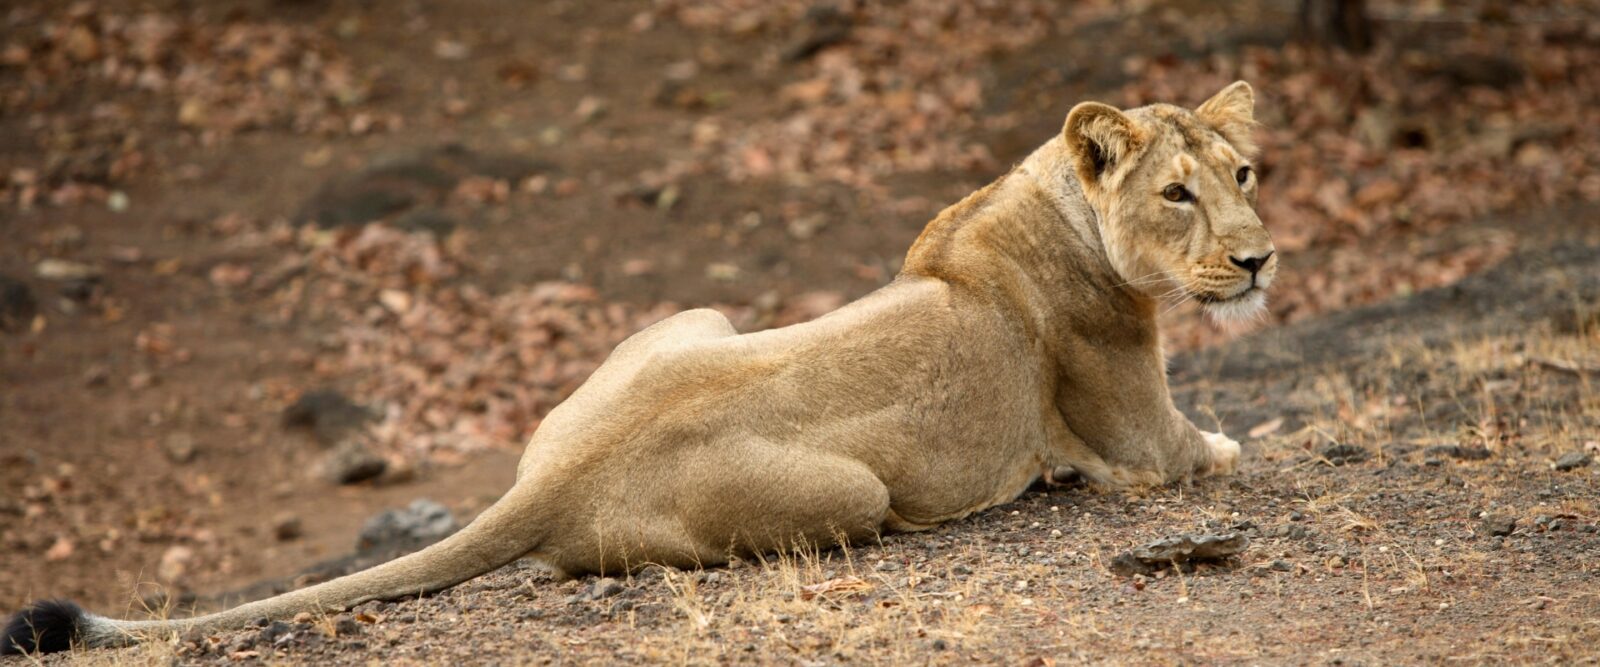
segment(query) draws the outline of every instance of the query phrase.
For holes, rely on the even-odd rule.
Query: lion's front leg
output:
[[[1062,396],[1058,398],[1062,428],[1052,447],[1060,459],[1076,468],[1092,481],[1113,486],[1156,485],[1197,476],[1229,474],[1237,468],[1241,451],[1237,442],[1223,434],[1202,431],[1172,405],[1164,385],[1140,395],[1132,391],[1094,396]]]

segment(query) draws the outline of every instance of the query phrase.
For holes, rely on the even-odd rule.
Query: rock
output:
[[[88,387],[102,387],[108,384],[111,376],[111,372],[109,368],[102,364],[95,364],[86,370],[83,376],[84,385]]]
[[[1489,450],[1480,446],[1448,445],[1442,445],[1428,448],[1424,450],[1424,455],[1441,455],[1462,460],[1475,461],[1488,459],[1492,454]]]
[[[299,517],[286,513],[280,513],[273,518],[272,527],[274,537],[280,541],[289,541],[297,539],[303,535],[303,526]]]
[[[227,645],[226,651],[231,654],[248,650],[254,647],[260,638],[260,633],[245,633],[238,636]]]
[[[815,214],[816,215],[803,216],[790,221],[786,226],[787,230],[791,237],[797,240],[808,240],[817,235],[827,224],[828,220],[825,215]]]
[[[1484,86],[1499,89],[1506,89],[1516,85],[1524,79],[1525,73],[1522,65],[1507,55],[1462,53],[1453,55],[1442,63],[1437,70],[1438,74],[1450,80],[1458,86]]]
[[[452,216],[438,209],[429,207],[423,207],[406,212],[396,219],[393,225],[397,228],[408,231],[424,231],[433,233],[437,237],[448,236],[460,223]]]
[[[314,224],[324,228],[361,225],[379,220],[409,207],[417,201],[417,196],[402,187],[368,183],[354,183],[337,186],[324,186],[302,208],[297,221]]]
[[[393,548],[412,549],[435,542],[455,532],[460,526],[448,508],[429,499],[419,498],[405,508],[388,510],[373,516],[366,521],[359,535],[356,547],[359,552],[371,552]]]
[[[83,263],[57,259],[46,259],[41,261],[36,265],[35,272],[38,277],[49,280],[65,282],[76,282],[97,280],[103,274],[99,269]]]
[[[1347,444],[1335,444],[1321,450],[1319,454],[1332,465],[1339,466],[1365,461],[1370,456],[1366,450],[1358,446]]]
[[[337,484],[354,484],[381,476],[387,468],[387,461],[369,450],[366,446],[355,440],[346,440],[335,446],[324,458],[321,464],[321,470],[324,477]]]
[[[273,621],[261,630],[258,635],[259,642],[270,645],[274,644],[279,638],[291,635],[293,631],[293,627],[289,623],[282,621]]]
[[[341,614],[335,621],[334,627],[335,631],[338,636],[353,636],[361,634],[365,631],[363,624],[350,615],[346,614]]]
[[[835,6],[827,5],[817,5],[808,9],[796,35],[784,49],[781,55],[784,61],[792,63],[805,60],[813,56],[825,48],[842,42],[848,38],[852,27],[851,18]]]
[[[286,409],[283,415],[283,423],[288,427],[309,428],[323,445],[333,445],[341,442],[351,433],[375,418],[373,412],[364,406],[355,403],[338,391],[330,389],[319,389],[302,394],[300,398]]]
[[[1180,535],[1161,539],[1118,556],[1110,563],[1110,569],[1117,574],[1130,577],[1137,574],[1149,575],[1176,564],[1180,568],[1189,563],[1223,560],[1240,553],[1249,546],[1249,538],[1242,533],[1234,532],[1223,534],[1193,535]]]
[[[1555,461],[1553,466],[1556,471],[1565,472],[1574,470],[1588,466],[1592,463],[1592,457],[1586,453],[1582,452],[1571,452],[1562,456]]]
[[[172,433],[163,441],[163,448],[167,456],[172,462],[182,464],[192,462],[198,453],[198,445],[193,436],[187,433]]]
[[[607,598],[615,596],[623,592],[624,586],[616,579],[605,577],[596,580],[591,587],[585,596],[588,599],[594,600]]]
[[[589,123],[605,115],[609,108],[604,99],[591,95],[581,98],[573,113],[581,123]]]
[[[0,275],[0,331],[20,331],[27,328],[37,313],[37,301],[28,285],[7,276]]]
[[[157,569],[157,578],[164,582],[172,583],[181,579],[186,573],[194,558],[194,552],[192,548],[181,545],[175,545],[168,548],[161,556]]]
[[[1509,536],[1515,531],[1517,520],[1512,517],[1490,515],[1486,515],[1483,519],[1481,525],[1486,533],[1492,536]]]
[[[446,199],[462,180],[474,176],[516,183],[535,174],[554,170],[553,164],[512,154],[479,153],[458,145],[450,144],[439,147],[407,152],[374,160],[371,166],[356,173],[327,182],[302,204],[294,219],[300,223],[314,222],[324,228],[360,225],[388,218],[423,204],[436,204]],[[438,224],[443,221],[437,216],[429,215],[419,220],[410,220],[407,224]]]

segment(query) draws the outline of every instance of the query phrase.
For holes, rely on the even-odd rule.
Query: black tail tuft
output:
[[[0,645],[0,655],[61,652],[71,649],[74,641],[78,639],[86,613],[75,603],[64,600],[47,600],[35,603],[19,612],[6,624],[3,641]]]

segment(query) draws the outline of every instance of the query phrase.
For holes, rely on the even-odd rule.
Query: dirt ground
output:
[[[1409,2],[1381,5],[1395,48],[1361,60],[1286,50],[1292,16],[1274,3],[915,3],[846,8],[848,31],[805,3],[688,2],[371,4],[333,0],[20,2],[5,7],[0,45],[0,286],[22,283],[37,303],[0,333],[0,608],[45,596],[77,599],[96,612],[138,617],[155,596],[206,603],[265,580],[290,580],[313,563],[348,553],[366,516],[428,496],[468,518],[508,486],[517,443],[621,336],[674,307],[717,305],[747,329],[803,319],[883,285],[926,220],[1042,143],[1077,100],[1194,102],[1241,75],[1263,92],[1263,214],[1285,256],[1268,328],[1232,342],[1183,308],[1171,314],[1175,393],[1200,424],[1216,421],[1247,446],[1241,475],[1127,497],[1043,488],[1006,508],[926,534],[707,573],[646,572],[616,582],[554,582],[517,566],[428,600],[373,605],[360,615],[90,655],[92,661],[497,662],[1281,662],[1595,662],[1597,654],[1597,465],[1553,469],[1563,456],[1600,450],[1597,218],[1597,12],[1580,2],[1518,4],[1503,23],[1466,24]],[[285,425],[284,410],[308,391],[333,388],[382,414],[360,441],[387,464],[377,478],[344,486],[327,480],[325,465],[346,441]],[[1186,574],[1128,578],[1109,572],[1111,557],[1159,536],[1241,531],[1252,544],[1239,559]]]
[[[1248,426],[1241,473],[1129,496],[1042,485],[1010,504],[926,533],[890,536],[848,549],[777,556],[702,572],[650,569],[628,576],[556,582],[532,566],[517,564],[433,597],[365,605],[340,614],[75,656],[80,662],[185,663],[256,661],[319,664],[434,664],[442,661],[558,663],[1306,664],[1591,664],[1597,660],[1600,544],[1600,469],[1581,458],[1600,450],[1597,368],[1570,365],[1600,344],[1600,230],[1590,228],[1563,248],[1539,248],[1456,286],[1263,333],[1176,359],[1175,394],[1193,419]],[[1223,562],[1130,575],[1117,571],[1116,556],[1152,540],[1180,534],[1243,535],[1249,547]],[[1453,320],[1459,329],[1442,341],[1440,320]],[[1460,319],[1464,301],[1480,316]],[[1394,308],[1413,315],[1397,325]]]

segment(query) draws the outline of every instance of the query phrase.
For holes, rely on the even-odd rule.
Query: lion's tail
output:
[[[71,602],[56,600],[37,602],[15,615],[5,629],[0,654],[64,651],[74,647],[108,647],[134,644],[143,636],[244,627],[261,618],[286,618],[302,612],[319,613],[341,611],[370,600],[394,599],[439,591],[498,568],[530,552],[539,542],[543,523],[534,514],[533,490],[519,484],[466,527],[424,550],[324,583],[213,614],[185,619],[140,621],[117,620],[90,614]]]

